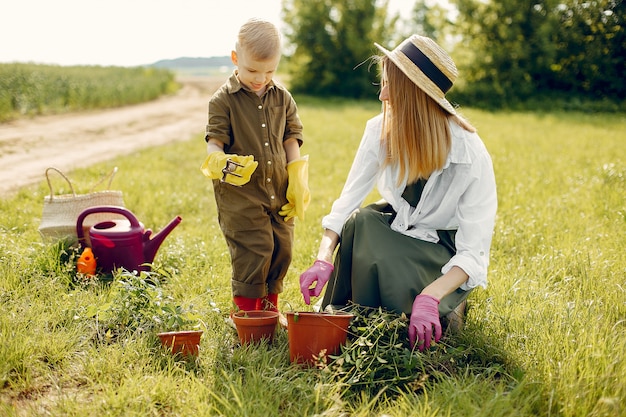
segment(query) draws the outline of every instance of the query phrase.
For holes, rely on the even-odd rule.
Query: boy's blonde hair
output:
[[[240,28],[236,44],[236,50],[239,54],[243,50],[255,60],[262,61],[274,58],[280,53],[281,43],[280,34],[276,26],[270,22],[254,18],[249,20]]]
[[[443,168],[451,148],[451,135],[449,123],[450,117],[467,131],[476,131],[473,127],[459,115],[451,115],[412,81],[387,57],[380,57],[382,64],[382,77],[383,83],[388,85],[389,100],[383,103],[384,120],[382,139],[387,152],[386,164],[399,164],[399,182],[407,175],[409,185],[420,179],[426,179],[435,171]]]

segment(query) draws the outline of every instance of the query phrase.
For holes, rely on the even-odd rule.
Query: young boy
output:
[[[308,156],[300,157],[300,147],[303,143],[302,128],[295,101],[286,89],[272,80],[280,60],[280,34],[272,23],[252,18],[240,28],[235,50],[231,52],[231,59],[236,68],[231,76],[210,99],[208,107],[208,123],[206,127],[207,157],[201,168],[204,175],[212,179],[218,214],[218,220],[230,251],[232,270],[231,278],[233,301],[240,310],[278,310],[278,295],[283,291],[283,281],[291,261],[294,230],[294,216],[302,219],[310,201],[308,185]]]

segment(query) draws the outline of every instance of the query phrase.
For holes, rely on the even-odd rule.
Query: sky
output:
[[[148,65],[162,59],[172,59],[182,57],[206,57],[230,55],[239,27],[251,17],[262,18],[282,27],[280,16],[281,0],[4,0],[0,17],[0,62],[27,62],[66,65],[102,65],[129,66]],[[391,8],[396,10],[403,5],[410,8],[413,3],[407,0],[391,0]]]

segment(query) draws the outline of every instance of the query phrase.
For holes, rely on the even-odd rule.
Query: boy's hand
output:
[[[241,186],[249,182],[252,174],[257,169],[258,163],[252,155],[243,156],[234,154],[226,154],[221,151],[215,151],[208,155],[201,167],[202,173],[209,178],[214,179],[219,179],[224,182],[237,186]]]
[[[311,197],[308,185],[308,155],[299,159],[292,161],[287,164],[287,169],[289,178],[286,195],[288,203],[283,206],[279,212],[280,215],[285,217],[286,222],[292,218],[297,217],[302,220],[304,219],[304,213],[310,203]]]

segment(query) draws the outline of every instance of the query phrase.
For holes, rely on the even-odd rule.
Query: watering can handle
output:
[[[113,213],[125,216],[130,222],[132,228],[140,228],[141,226],[138,220],[131,211],[123,207],[119,206],[96,206],[85,209],[81,212],[77,219],[76,227],[76,231],[79,242],[82,245],[84,245],[84,241],[83,222],[86,217],[91,214],[100,213]]]

